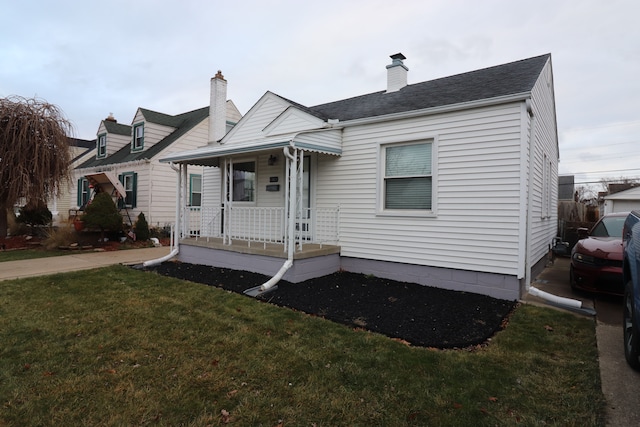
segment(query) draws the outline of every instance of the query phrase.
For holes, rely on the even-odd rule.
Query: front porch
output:
[[[221,208],[202,208],[186,207],[183,212],[182,229],[178,261],[246,271],[272,276],[278,272],[286,260],[292,255],[293,264],[283,277],[284,280],[295,283],[333,273],[340,269],[340,248],[338,241],[339,208],[313,209],[304,209],[300,219],[296,218],[293,236],[289,234],[285,208],[235,207]],[[293,254],[289,253],[289,241],[293,242]]]
[[[234,270],[249,271],[271,277],[275,275],[287,260],[287,252],[283,251],[281,244],[268,243],[263,245],[250,245],[248,241],[237,240],[231,244],[225,244],[221,238],[202,238],[188,237],[180,240],[180,250],[176,258],[178,261]],[[287,270],[282,279],[294,283],[298,283],[314,278],[329,275],[341,269],[340,247],[336,245],[321,245],[312,243],[304,245],[302,249],[294,252],[294,261],[291,267]]]
[[[326,246],[336,246],[338,242],[339,218],[339,207],[327,208],[307,208],[300,210],[296,216],[293,231],[290,230],[286,207],[237,207],[229,204],[227,208],[185,207],[183,217],[181,235],[186,238],[227,247],[227,250],[247,252],[256,249],[273,254],[278,257],[287,257],[288,241],[293,240],[296,253],[309,252],[305,249],[321,249]]]

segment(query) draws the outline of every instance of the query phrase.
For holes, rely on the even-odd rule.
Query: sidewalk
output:
[[[119,264],[132,265],[159,258],[169,254],[170,246],[148,248],[98,252],[78,253],[53,257],[4,262],[0,263],[0,281],[13,279],[30,277],[90,269]]]

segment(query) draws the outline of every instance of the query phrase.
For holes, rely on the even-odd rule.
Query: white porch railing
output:
[[[184,221],[183,236],[198,238],[221,238],[228,244],[235,240],[246,241],[249,246],[254,242],[265,246],[269,243],[285,244],[287,236],[287,221],[284,207],[233,207],[226,210],[222,208],[206,208],[186,207],[184,213]],[[306,243],[338,245],[339,215],[339,207],[333,208],[303,209],[301,218],[297,218],[294,239],[299,247]]]

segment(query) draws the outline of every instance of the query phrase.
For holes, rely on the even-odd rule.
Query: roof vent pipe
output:
[[[396,53],[398,54],[391,55],[392,63],[386,66],[387,70],[387,93],[398,91],[407,85],[407,76],[408,68],[403,64],[403,60],[407,58],[401,53]]]

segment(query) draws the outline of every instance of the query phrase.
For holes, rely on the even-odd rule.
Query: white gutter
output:
[[[531,97],[531,92],[523,92],[514,94],[501,96],[492,98],[465,102],[410,111],[404,112],[394,113],[382,116],[377,116],[341,121],[340,122],[341,127],[347,127],[373,123],[418,117],[426,115],[438,114],[467,109],[477,108],[503,104],[513,102],[523,101]]]
[[[178,255],[179,251],[179,246],[180,214],[180,203],[182,186],[180,168],[176,168],[173,163],[169,163],[170,167],[178,173],[178,178],[176,196],[176,222],[171,234],[171,242],[170,246],[171,250],[169,254],[159,258],[143,262],[142,267],[148,267],[156,265],[166,261]]]

